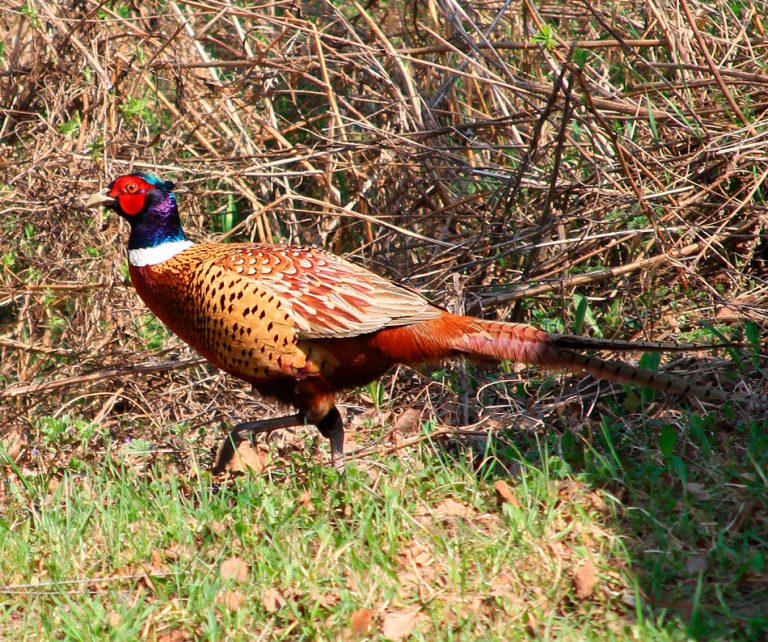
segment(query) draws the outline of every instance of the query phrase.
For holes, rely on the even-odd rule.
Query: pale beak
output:
[[[91,195],[87,200],[85,204],[85,208],[93,208],[101,206],[107,207],[110,205],[115,203],[115,199],[102,192],[98,192]]]

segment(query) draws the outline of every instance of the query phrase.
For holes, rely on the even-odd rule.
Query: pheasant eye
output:
[[[129,183],[125,186],[124,191],[130,194],[137,192],[139,186],[135,183]]]

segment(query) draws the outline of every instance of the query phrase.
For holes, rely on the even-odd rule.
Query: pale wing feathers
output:
[[[383,328],[410,324],[440,316],[441,312],[420,295],[393,283],[363,268],[322,250],[311,248],[281,245],[274,246],[244,244],[221,247],[224,254],[217,257],[216,264],[238,274],[245,282],[254,282],[278,296],[294,321],[298,337],[304,339],[352,337],[377,331]]]

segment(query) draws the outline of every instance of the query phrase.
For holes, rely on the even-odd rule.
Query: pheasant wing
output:
[[[406,325],[440,316],[442,312],[417,293],[395,284],[363,268],[320,249],[296,246],[243,244],[231,246],[230,251],[216,261],[219,266],[236,273],[245,280],[257,282],[260,288],[268,290],[280,299],[283,308],[289,311],[295,325],[298,337],[304,339],[352,337],[377,331],[386,327]]]

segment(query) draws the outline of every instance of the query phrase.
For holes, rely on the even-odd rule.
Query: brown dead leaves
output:
[[[195,639],[192,635],[187,632],[177,629],[172,629],[170,630],[157,632],[155,636],[147,636],[147,640],[152,637],[159,642],[188,642],[191,640]]]
[[[310,514],[315,513],[315,507],[312,501],[311,492],[305,490],[300,493],[298,505],[301,508],[305,510]]]
[[[603,515],[608,514],[609,507],[601,494],[591,489],[585,484],[575,480],[567,479],[558,483],[558,499],[560,503],[572,503],[577,502],[585,507]]]
[[[249,564],[244,560],[238,557],[231,557],[222,562],[220,569],[220,575],[223,580],[228,581],[233,581],[241,583],[247,582],[250,576]]]
[[[27,439],[21,428],[16,427],[12,427],[8,430],[4,430],[0,436],[0,446],[6,451],[8,458],[12,461],[16,462],[27,444]]]
[[[494,484],[494,489],[500,504],[510,504],[516,508],[520,508],[520,503],[510,487],[504,480],[497,480]]]
[[[267,613],[271,614],[276,612],[287,602],[281,592],[274,588],[267,588],[262,592],[261,599],[262,605]]]
[[[593,594],[598,582],[595,565],[590,558],[575,570],[573,579],[576,597],[583,600],[590,598]]]
[[[217,596],[216,601],[230,611],[236,611],[246,602],[246,596],[240,590],[224,590]]]
[[[434,582],[438,571],[435,559],[432,554],[429,546],[421,542],[414,540],[399,550],[398,555],[398,581],[403,595],[411,595],[415,592],[426,599],[431,592],[430,587]]]
[[[435,521],[442,522],[454,520],[457,518],[462,518],[469,520],[477,517],[477,511],[469,505],[459,502],[454,499],[449,497],[433,507],[426,505],[420,506],[415,512],[416,517],[423,523],[430,521]]]
[[[384,638],[395,641],[404,639],[414,631],[420,621],[425,617],[417,611],[407,610],[393,610],[385,613],[382,620],[381,632]]]
[[[451,498],[447,498],[437,506],[433,512],[433,515],[440,520],[445,520],[459,517],[468,519],[473,517],[476,512],[473,508],[465,504],[458,502]]]
[[[372,635],[378,618],[378,631],[384,639],[396,642],[407,638],[417,631],[418,626],[428,618],[419,609],[402,607],[398,608],[393,607],[385,610],[377,616],[377,612],[368,608],[362,608],[351,614],[349,621],[349,625],[345,628],[342,636],[342,640],[358,640]]]
[[[595,599],[601,585],[593,557],[601,558],[601,546],[610,536],[601,523],[600,516],[609,514],[610,508],[601,495],[583,483],[570,479],[557,483],[557,512],[542,540],[540,549],[542,568],[547,566],[543,559],[557,567],[557,573],[564,571],[571,578],[574,598],[578,600]],[[497,480],[493,487],[500,506],[508,504],[517,508],[522,507],[512,487],[503,480]],[[611,590],[622,590],[624,586],[619,573],[601,565],[601,578],[611,584]],[[570,507],[577,503],[595,518],[591,519],[577,518]],[[576,551],[584,548],[588,550],[587,557]]]
[[[259,473],[266,469],[269,459],[269,447],[263,443],[257,443],[253,445],[248,440],[244,440],[239,444],[232,458],[226,464],[224,469],[231,473],[244,473],[250,471],[254,473]]]
[[[233,583],[244,584],[250,579],[250,571],[248,563],[244,560],[238,557],[230,557],[222,562],[219,572],[222,580]],[[216,601],[230,611],[237,611],[244,602],[246,598],[242,591],[238,589],[225,589],[217,596]]]
[[[404,436],[411,436],[419,433],[421,418],[424,412],[422,408],[414,408],[412,407],[407,409],[395,419],[393,430],[400,433],[401,438]]]
[[[372,609],[364,608],[356,611],[350,616],[349,631],[353,637],[359,637],[367,635],[371,629],[374,621],[375,613]]]

